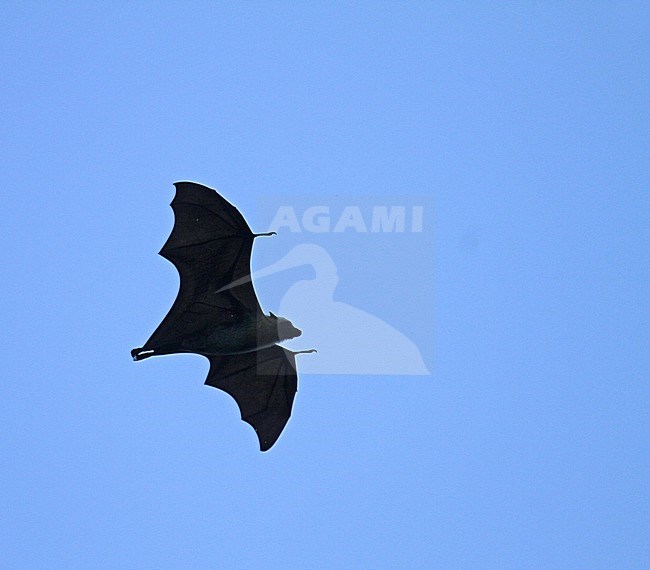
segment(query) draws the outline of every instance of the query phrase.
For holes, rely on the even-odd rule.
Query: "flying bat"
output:
[[[288,320],[262,311],[253,287],[250,265],[253,242],[256,237],[274,235],[275,232],[254,234],[240,212],[213,189],[193,182],[176,182],[176,195],[171,203],[175,218],[173,229],[160,254],[177,268],[180,276],[180,288],[176,299],[168,313],[144,345],[131,351],[132,358],[137,361],[154,356],[178,353],[196,353],[208,358],[210,366],[205,384],[221,389],[234,398],[240,410],[242,419],[256,430],[262,452],[270,449],[277,440],[290,417],[297,386],[295,354],[315,351],[292,351],[278,345],[282,341],[300,336],[301,331]]]

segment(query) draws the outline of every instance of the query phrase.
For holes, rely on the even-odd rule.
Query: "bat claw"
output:
[[[144,351],[142,347],[136,348],[131,351],[131,354],[133,361],[139,361],[147,358],[154,355],[154,350],[148,350]]]

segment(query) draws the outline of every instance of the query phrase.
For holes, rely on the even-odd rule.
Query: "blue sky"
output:
[[[649,308],[648,7],[632,2],[230,3],[12,3],[0,8],[0,160],[3,178],[2,382],[0,388],[1,557],[8,568],[647,568],[650,563],[648,498]],[[284,233],[255,244],[254,267],[264,269],[303,243],[328,254],[337,266],[336,307],[379,318],[418,347],[430,375],[303,374],[290,424],[274,448],[264,455],[228,396],[203,385],[208,361],[196,355],[171,356],[133,363],[128,351],[146,340],[172,303],[179,283],[175,269],[157,254],[172,228],[172,182],[190,179],[217,188],[262,232],[281,202],[295,209],[327,205],[334,219],[345,207],[424,206],[422,233]],[[265,310],[279,310],[292,285],[315,277],[307,262],[259,280],[257,290]],[[371,333],[359,337],[367,346],[380,341]]]

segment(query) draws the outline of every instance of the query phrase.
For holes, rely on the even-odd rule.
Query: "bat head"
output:
[[[278,317],[272,313],[270,313],[270,318],[274,323],[277,328],[278,334],[278,338],[280,341],[289,339],[297,337],[301,335],[302,331],[296,327],[287,319],[282,317]]]

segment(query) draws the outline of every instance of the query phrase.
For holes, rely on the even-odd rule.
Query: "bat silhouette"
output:
[[[207,357],[211,364],[205,384],[224,390],[234,398],[240,410],[242,419],[256,430],[262,452],[270,449],[277,440],[290,417],[297,386],[295,355],[315,350],[293,352],[280,346],[278,342],[300,336],[301,331],[285,318],[264,314],[255,293],[250,274],[250,260],[254,238],[276,233],[254,234],[239,211],[213,189],[193,182],[176,182],[176,195],[171,204],[175,217],[174,228],[159,254],[176,266],[180,276],[180,288],[176,299],[168,313],[143,347],[133,349],[130,354],[134,360],[175,353],[196,353]]]

